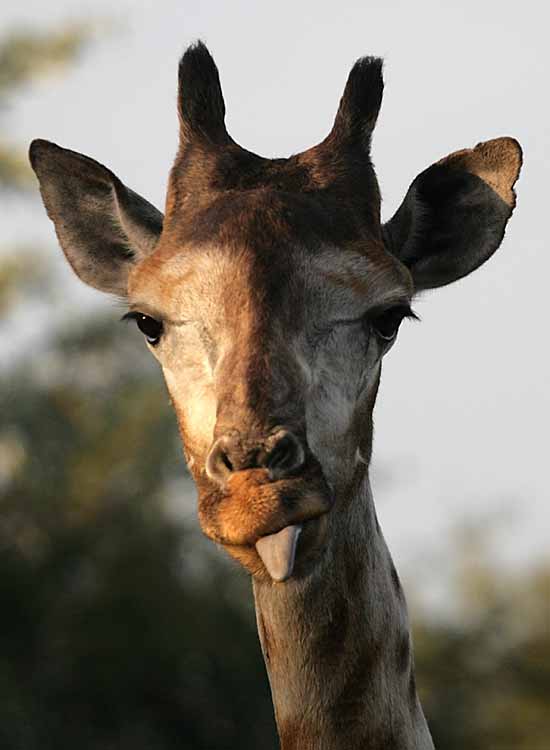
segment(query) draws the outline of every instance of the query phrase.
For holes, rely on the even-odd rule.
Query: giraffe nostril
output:
[[[305,458],[305,451],[302,444],[296,436],[290,431],[282,430],[275,436],[276,440],[265,460],[265,465],[268,469],[272,480],[276,480],[296,472],[304,466]]]
[[[226,483],[228,478],[234,470],[234,466],[228,454],[227,437],[221,437],[215,442],[210,451],[207,458],[205,467],[207,475],[218,484],[222,486]]]
[[[233,472],[233,465],[226,452],[222,450],[220,456],[220,458],[222,462],[229,472]]]
[[[276,481],[297,472],[305,463],[305,450],[300,440],[291,432],[285,429],[280,429],[266,440],[257,442],[248,441],[232,433],[227,433],[216,440],[212,446],[207,458],[205,467],[208,477],[223,488],[233,473],[258,468],[268,469],[270,481]]]

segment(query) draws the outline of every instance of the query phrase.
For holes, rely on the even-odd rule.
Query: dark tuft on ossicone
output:
[[[227,140],[227,132],[225,126],[225,107],[218,70],[213,58],[204,43],[199,40],[186,50],[179,63],[179,79],[178,106],[182,129],[182,133],[184,137],[198,136],[216,143]]]
[[[384,85],[382,75],[383,59],[375,57],[363,57],[357,61],[350,72],[337,114],[332,132],[332,136],[342,141],[352,141],[360,144],[368,150],[371,135],[375,125],[381,105]]]

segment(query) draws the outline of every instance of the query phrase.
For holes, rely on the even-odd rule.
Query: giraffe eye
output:
[[[130,312],[123,317],[123,320],[135,320],[139,329],[144,335],[147,341],[151,346],[155,346],[158,344],[163,332],[163,323],[149,316],[138,312]]]
[[[409,306],[401,305],[384,311],[372,319],[372,326],[378,337],[385,342],[390,342],[396,337],[400,324],[404,318],[417,318]]]

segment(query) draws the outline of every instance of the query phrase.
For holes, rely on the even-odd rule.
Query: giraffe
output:
[[[523,159],[517,141],[505,136],[450,154],[422,172],[413,182],[393,218],[381,224],[379,190],[370,155],[371,138],[383,97],[382,61],[363,57],[351,69],[330,134],[319,144],[290,158],[265,159],[240,147],[225,130],[225,107],[216,64],[200,41],[187,50],[180,61],[178,100],[180,142],[169,180],[164,216],[99,162],[40,139],[31,144],[30,159],[39,181],[43,200],[69,264],[84,283],[122,298],[160,366],[178,419],[186,459],[198,490],[198,517],[204,533],[222,547],[251,574],[259,637],[268,675],[282,750],[398,750],[434,747],[417,694],[411,637],[404,593],[378,522],[369,481],[373,411],[384,357],[394,343],[402,320],[413,317],[412,301],[417,293],[456,281],[482,265],[497,250],[516,202],[514,188]]]

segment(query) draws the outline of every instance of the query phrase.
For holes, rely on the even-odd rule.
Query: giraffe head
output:
[[[414,180],[400,208],[388,223],[381,225],[379,188],[370,158],[370,144],[383,93],[380,59],[360,59],[352,69],[331,132],[321,144],[287,159],[264,159],[243,149],[231,139],[224,124],[225,108],[216,65],[200,42],[184,53],[179,70],[180,147],[169,180],[165,217],[98,162],[45,141],[33,141],[30,154],[47,210],[69,263],[85,283],[124,298],[154,357],[159,360],[178,419],[188,464],[198,487],[198,513],[203,532],[222,545],[253,574],[280,580],[309,572],[331,541],[329,519],[348,512],[346,501],[364,475],[371,455],[372,417],[383,357],[395,342],[401,321],[412,316],[411,301],[417,292],[453,282],[482,265],[498,247],[515,203],[513,188],[522,162],[518,143],[504,137],[452,154],[431,166]]]

